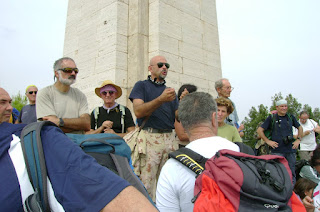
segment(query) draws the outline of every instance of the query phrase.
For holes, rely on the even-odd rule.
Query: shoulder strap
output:
[[[169,153],[169,158],[173,158],[175,159],[184,165],[198,175],[200,175],[205,168],[205,164],[208,159],[190,149],[183,147],[176,151]]]
[[[47,192],[47,173],[45,161],[42,144],[41,135],[40,135],[42,127],[46,125],[51,125],[56,126],[52,122],[46,121],[41,122],[35,122],[28,125],[24,128],[21,134],[21,144],[24,157],[29,178],[32,185],[34,189],[36,194],[40,200],[43,211],[50,211],[50,209]]]
[[[121,114],[121,119],[122,133],[126,132],[125,131],[124,116],[125,118],[125,106],[124,106],[120,104],[119,103],[119,107]]]
[[[97,126],[98,117],[99,113],[99,107],[95,107],[93,113],[94,113],[95,123],[95,129],[99,128]]]
[[[251,155],[255,155],[254,151],[253,150],[251,147],[241,142],[235,142],[235,144],[237,144],[239,146],[240,152]]]
[[[148,192],[147,192],[142,183],[139,179],[134,173],[131,168],[127,158],[124,157],[116,154],[111,153],[110,155],[114,163],[117,170],[119,176],[126,180],[133,186],[138,190],[145,196],[148,198],[149,198]]]

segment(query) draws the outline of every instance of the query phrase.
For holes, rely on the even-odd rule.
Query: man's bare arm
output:
[[[128,186],[130,187],[127,187],[123,190],[108,204],[100,211],[103,212],[153,212],[159,211],[150,203],[150,201],[137,190],[132,186]]]
[[[78,118],[63,118],[64,123],[64,127],[61,127],[62,130],[66,133],[74,131],[81,131],[81,130],[85,131],[89,131],[90,129],[90,118],[89,114],[83,114]],[[57,116],[51,115],[52,116],[47,116],[42,118],[42,120],[46,121],[44,120],[50,121],[54,123],[58,126],[60,127],[59,124],[60,120]]]
[[[257,131],[258,135],[262,138],[260,139],[263,139],[269,146],[273,148],[273,149],[278,147],[278,143],[274,141],[270,140],[265,136],[264,132],[264,128],[260,127],[257,129]]]
[[[133,102],[133,106],[134,112],[137,118],[141,118],[149,116],[159,107],[164,103],[167,102],[173,101],[176,97],[175,90],[172,88],[166,88],[160,96],[149,102],[146,102],[146,103],[141,99],[134,99]]]

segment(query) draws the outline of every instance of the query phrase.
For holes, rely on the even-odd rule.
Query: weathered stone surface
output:
[[[64,49],[64,55],[74,58],[80,70],[75,86],[81,89],[86,95],[88,99],[90,112],[94,107],[102,104],[102,100],[94,94],[94,88],[100,85],[104,80],[109,79],[119,85],[123,90],[123,95],[116,101],[132,109],[132,104],[128,99],[129,94],[136,81],[147,78],[149,61],[152,57],[159,54],[166,57],[171,66],[166,80],[168,86],[173,87],[177,91],[182,84],[189,83],[195,84],[202,91],[208,92],[215,96],[214,82],[222,76],[215,0],[92,0],[88,1],[82,0],[69,0]]]

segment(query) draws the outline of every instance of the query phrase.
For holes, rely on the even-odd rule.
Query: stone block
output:
[[[184,42],[180,42],[179,45],[179,55],[180,55],[184,58],[196,61],[196,62],[203,63],[204,61],[203,49],[190,44]]]

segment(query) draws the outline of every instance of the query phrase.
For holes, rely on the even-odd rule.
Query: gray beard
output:
[[[60,71],[58,72],[59,76],[59,80],[62,84],[70,86],[71,85],[75,83],[76,79],[66,79],[62,78],[61,72]]]

